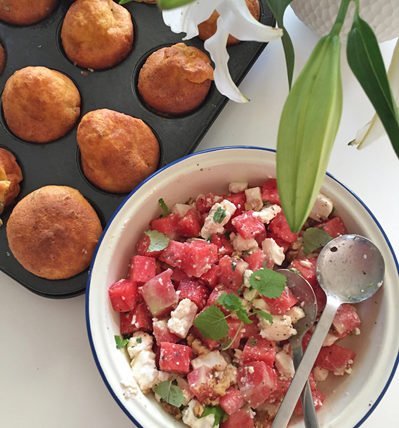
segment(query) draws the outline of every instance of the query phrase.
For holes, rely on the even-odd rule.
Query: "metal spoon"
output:
[[[331,325],[339,306],[343,303],[359,303],[373,296],[383,283],[385,265],[381,252],[370,240],[358,235],[343,235],[329,242],[320,253],[317,263],[317,275],[320,284],[327,296],[327,303],[325,308],[293,379],[274,420],[272,428],[285,428],[288,424],[300,395]]]
[[[297,334],[293,336],[289,339],[293,354],[293,361],[295,369],[297,369],[303,356],[302,341],[305,334],[314,323],[317,315],[317,300],[312,287],[302,276],[288,269],[279,269],[278,272],[284,275],[287,279],[287,285],[290,289],[292,293],[301,304],[301,307],[305,313],[305,317],[299,320],[295,325],[295,329],[297,330]],[[309,381],[307,379],[301,398],[304,417],[304,421],[306,428],[318,428],[318,423]]]

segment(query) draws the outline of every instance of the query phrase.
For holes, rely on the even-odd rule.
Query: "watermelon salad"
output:
[[[245,182],[230,183],[225,194],[200,194],[194,199],[169,207],[163,199],[159,200],[161,216],[152,220],[138,242],[126,276],[110,286],[108,291],[113,310],[120,314],[120,335],[115,336],[116,347],[125,350],[130,362],[133,378],[143,394],[152,393],[166,411],[190,427],[257,428],[270,426],[294,374],[294,367],[288,338],[296,334],[295,323],[305,315],[301,305],[286,285],[286,278],[275,270],[281,267],[292,269],[302,275],[314,289],[320,312],[327,300],[317,281],[315,270],[318,253],[329,240],[347,232],[340,216],[334,215],[333,203],[326,195],[319,195],[308,220],[300,233],[292,233],[281,208],[275,179],[267,179],[261,186],[251,187]],[[345,304],[340,307],[309,378],[316,410],[323,405],[326,395],[318,388],[328,377],[350,375],[356,352],[338,343],[347,335],[360,333],[360,319],[354,306]],[[303,347],[308,346],[311,330],[304,336]],[[295,411],[299,416],[302,411],[299,401]]]

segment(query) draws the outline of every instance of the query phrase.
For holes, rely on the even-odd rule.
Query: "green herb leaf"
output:
[[[117,350],[118,349],[122,349],[126,347],[129,341],[129,339],[124,339],[120,336],[119,335],[115,335],[114,337]]]
[[[205,417],[209,415],[214,415],[214,422],[213,426],[216,427],[220,425],[224,420],[226,416],[226,414],[221,407],[217,406],[213,407],[209,406],[206,406],[201,416],[201,418]]]
[[[246,324],[249,324],[253,322],[249,318],[247,313],[240,298],[234,294],[230,293],[223,293],[218,297],[217,302],[231,312],[235,312],[237,316],[240,320]]]
[[[283,33],[282,40],[286,62],[287,73],[288,77],[289,88],[291,88],[292,83],[295,60],[295,54],[292,42],[290,37],[283,23],[284,14],[288,6],[293,0],[267,0],[267,3],[275,18],[279,27],[283,29]]]
[[[157,0],[157,2],[160,8],[163,9],[171,9],[179,7],[185,5],[194,1],[195,0]]]
[[[144,232],[150,239],[150,244],[147,250],[148,251],[150,252],[155,251],[160,251],[166,248],[169,244],[170,239],[164,234],[155,230],[148,230]]]
[[[170,381],[164,381],[159,384],[154,388],[154,392],[159,395],[162,400],[171,405],[178,408],[183,404],[184,400],[184,396],[182,390],[176,385]]]
[[[330,235],[321,228],[312,227],[305,230],[303,234],[303,238],[304,250],[305,254],[309,254],[318,249],[325,246],[331,239],[333,239]]]
[[[205,338],[208,338],[214,340],[219,340],[227,336],[228,332],[228,326],[227,322],[223,313],[220,309],[213,305],[207,308],[203,311],[195,318],[194,323],[195,326]]]
[[[162,197],[158,201],[160,207],[162,211],[162,217],[165,217],[171,213],[170,209],[169,208]]]
[[[255,314],[269,322],[271,324],[273,324],[273,318],[271,314],[262,310],[258,309],[253,310],[254,314]]]
[[[266,268],[262,268],[258,270],[253,272],[249,279],[251,287],[255,289],[262,295],[269,298],[275,298],[280,297],[285,288],[287,279],[283,274],[274,271]]]
[[[216,211],[213,216],[213,221],[216,223],[220,224],[224,220],[226,216],[226,212],[222,207],[218,207]]]
[[[371,28],[365,21],[361,19],[357,11],[354,18],[353,24],[348,36],[347,47],[347,55],[349,66],[359,82],[375,109],[382,123],[394,149],[399,158],[399,119],[395,101],[392,94],[383,60],[376,36]]]
[[[127,4],[134,1],[138,1],[136,0],[119,0],[118,3],[118,4],[123,5]]]

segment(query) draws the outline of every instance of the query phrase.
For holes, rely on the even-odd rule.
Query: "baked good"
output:
[[[2,44],[0,42],[0,76],[3,72],[6,64],[6,52]]]
[[[20,187],[19,183],[23,180],[23,177],[21,169],[18,164],[14,155],[9,151],[0,147],[0,213],[3,211],[4,207],[12,203],[19,193],[20,191]]]
[[[64,19],[61,32],[62,45],[67,56],[73,63],[81,67],[96,69],[103,69],[112,67],[122,61],[130,52],[133,45],[134,32],[131,16],[127,9],[112,0],[77,0],[70,7]]]
[[[140,71],[138,81],[138,90],[142,98],[146,104],[158,112],[171,115],[180,115],[188,113],[198,107],[204,100],[208,94],[213,76],[213,70],[209,57],[202,51],[194,47],[185,45],[184,43],[179,43],[172,46],[159,49],[149,56]]]
[[[157,169],[159,161],[159,145],[157,139],[151,129],[141,120],[112,110],[102,109],[89,112],[82,119],[78,127],[77,138],[81,156],[81,162],[84,174],[94,185],[108,192],[123,193],[131,191],[136,185]]]
[[[9,129],[18,137],[26,141],[37,143],[46,143],[57,139],[63,136],[72,129],[80,114],[80,94],[74,83],[65,75],[57,71],[38,66],[39,67],[27,67],[17,71],[6,82],[2,97],[4,117]]]
[[[28,25],[33,24],[42,20],[51,14],[58,2],[58,0],[0,0],[0,20],[15,25]]]
[[[215,10],[210,17],[205,21],[199,24],[198,28],[199,34],[199,38],[204,41],[206,40],[215,34],[217,26],[217,20],[220,14]],[[255,19],[259,21],[260,17],[260,5],[259,0],[246,0],[246,3],[250,12]],[[238,44],[239,40],[233,36],[229,34],[227,45],[231,45]]]
[[[95,211],[85,198],[75,189],[64,186],[45,186],[27,195],[16,205],[7,222],[6,230],[9,246],[15,258],[25,269],[37,276],[48,279],[64,279],[69,278],[83,271],[88,267],[94,250],[102,231],[101,223]]]

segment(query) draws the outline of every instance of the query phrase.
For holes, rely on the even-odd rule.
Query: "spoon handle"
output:
[[[341,303],[335,297],[328,296],[326,306],[314,332],[302,359],[294,376],[290,386],[284,398],[272,425],[272,428],[283,428],[287,427],[301,393],[314,365],[316,359],[331,325],[338,308]]]

